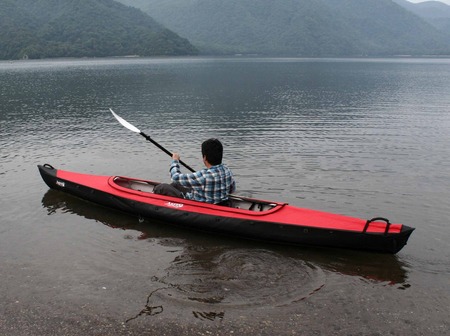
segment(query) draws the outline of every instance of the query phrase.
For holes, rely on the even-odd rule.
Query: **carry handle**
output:
[[[366,232],[369,226],[372,222],[378,221],[382,221],[386,222],[386,226],[384,234],[387,235],[388,232],[391,224],[389,220],[385,218],[381,217],[375,217],[367,221],[363,230],[363,233],[367,233]]]

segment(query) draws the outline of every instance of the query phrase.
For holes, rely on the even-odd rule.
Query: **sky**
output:
[[[425,2],[425,0],[408,0],[409,2],[416,3]],[[437,0],[444,3],[450,5],[450,0]]]

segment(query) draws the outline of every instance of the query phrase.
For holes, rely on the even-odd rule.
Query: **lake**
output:
[[[0,62],[0,190],[2,194],[0,229],[0,335],[173,335],[426,335],[448,334],[450,298],[450,59],[319,59],[235,58],[143,58],[77,59]],[[167,182],[170,157],[140,136],[122,127],[111,115],[109,107],[171,151],[180,152],[183,161],[195,168],[202,168],[200,143],[213,136],[225,143],[224,161],[235,172],[239,195],[287,202],[293,205],[364,218],[381,217],[416,228],[405,248],[395,255],[344,250],[274,245],[191,231],[150,219],[140,220],[49,189],[39,175],[36,165],[47,163],[66,170],[105,175],[122,175]]]

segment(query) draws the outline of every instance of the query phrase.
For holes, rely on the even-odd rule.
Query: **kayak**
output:
[[[320,211],[292,206],[286,203],[269,201],[231,195],[229,205],[217,205],[179,198],[161,195],[153,193],[153,189],[159,182],[121,176],[109,176],[85,174],[57,169],[48,164],[38,165],[41,176],[48,187],[65,192],[89,201],[143,218],[152,218],[187,228],[229,235],[236,237],[279,243],[309,246],[331,247],[364,250],[388,253],[397,253],[405,246],[414,228],[401,224],[392,223],[385,218],[377,217],[368,220]]]

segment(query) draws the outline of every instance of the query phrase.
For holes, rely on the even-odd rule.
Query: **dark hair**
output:
[[[206,160],[212,165],[217,165],[222,163],[223,151],[223,146],[221,142],[217,139],[212,138],[203,142],[201,147],[202,151],[202,156],[206,156]]]

